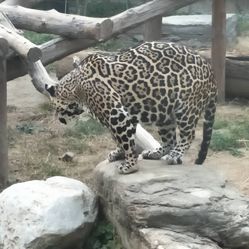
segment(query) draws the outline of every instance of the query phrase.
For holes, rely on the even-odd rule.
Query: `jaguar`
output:
[[[109,129],[117,143],[117,149],[109,154],[108,161],[124,160],[116,166],[120,174],[128,174],[138,170],[137,162],[138,158],[135,147],[135,139],[136,127],[138,123],[153,125],[157,127],[161,140],[161,144],[159,148],[143,151],[142,155],[143,159],[152,159],[157,160],[165,156],[168,165],[182,164],[184,154],[191,144],[195,136],[195,130],[200,116],[204,112],[203,137],[199,152],[195,164],[202,164],[206,158],[212,134],[212,130],[215,117],[217,93],[217,86],[213,71],[208,61],[197,53],[182,45],[157,41],[159,42],[147,42],[121,52],[109,54],[99,53],[91,54],[77,64],[73,70],[66,75],[55,85],[44,85],[55,108],[60,122],[67,124],[68,120],[82,113],[85,107],[89,108],[90,113]]]

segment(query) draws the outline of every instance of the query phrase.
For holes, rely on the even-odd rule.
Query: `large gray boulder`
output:
[[[210,249],[212,248],[249,249],[249,199],[243,196],[229,185],[218,173],[202,166],[167,166],[163,160],[157,161],[151,161],[141,160],[139,162],[140,170],[136,173],[129,175],[119,175],[115,168],[116,163],[109,163],[106,161],[98,165],[95,171],[95,185],[105,212],[116,228],[126,249],[170,249]]]
[[[97,213],[96,198],[94,194],[86,185],[79,181],[64,177],[53,177],[43,181],[31,181],[15,184],[3,191],[0,195],[0,249],[52,249],[77,248],[82,244],[89,233],[96,218]]]

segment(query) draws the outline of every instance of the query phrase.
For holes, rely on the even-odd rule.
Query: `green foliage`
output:
[[[101,50],[108,51],[116,51],[129,48],[129,47],[133,47],[139,43],[135,40],[129,39],[127,37],[125,41],[124,41],[120,39],[114,38],[99,44],[95,47]]]
[[[8,143],[9,147],[14,147],[16,143],[16,141],[19,137],[19,135],[16,129],[12,129],[14,128],[8,126]]]
[[[73,152],[81,154],[85,152],[85,151],[89,151],[90,149],[89,145],[87,144],[86,139],[79,137],[81,136],[75,137],[69,137],[71,136],[67,137],[67,139],[68,149],[69,147]]]
[[[17,108],[16,106],[12,105],[7,105],[7,112],[10,113],[16,112]]]
[[[94,229],[89,239],[88,240],[86,245],[84,245],[84,249],[122,249],[121,243],[120,242],[116,235],[113,227],[110,223],[105,220],[100,220]]]
[[[237,143],[236,140],[233,135],[229,130],[214,130],[212,139],[211,143],[211,147],[214,151],[218,151],[229,150],[232,148],[237,147]]]
[[[249,14],[247,13],[242,14],[238,15],[237,27],[239,35],[240,34],[245,32],[249,32]]]
[[[16,124],[16,129],[19,133],[32,134],[33,134],[36,128],[34,124],[31,122],[23,122],[25,123],[21,123],[17,125]]]
[[[217,119],[215,122],[214,127],[213,134],[210,146],[212,150],[217,151],[225,151],[223,150],[230,151],[232,155],[238,156],[242,156],[242,151],[241,153],[240,149],[245,147],[245,143],[242,143],[241,140],[249,142],[249,119],[246,117],[242,117],[239,119],[230,120],[226,119]]]
[[[32,134],[46,131],[46,128],[44,127],[42,127],[36,123],[32,121],[25,121],[27,122],[22,122],[16,125],[16,131],[17,129],[18,133],[29,134],[33,135]]]
[[[46,34],[38,33],[31,31],[24,31],[24,37],[31,41],[32,42],[38,45],[39,45],[48,41],[57,37],[56,35],[50,34]]]
[[[45,102],[39,105],[39,109],[44,113],[50,113],[54,111],[53,107],[51,103],[52,102]]]
[[[77,138],[81,138],[86,136],[95,135],[99,135],[103,134],[106,130],[103,126],[102,124],[93,119],[90,119],[86,121],[80,121],[82,120],[77,121],[75,125],[71,128],[67,128],[64,134],[66,136],[74,137]]]
[[[127,1],[119,2],[112,2],[109,0],[92,0],[91,2],[90,0],[87,6],[87,13],[86,11],[87,16],[98,17],[109,17],[119,13],[127,9]]]
[[[44,161],[39,163],[39,169],[42,173],[44,176],[45,177],[49,177],[61,175],[60,176],[64,175],[63,174],[63,173],[62,169],[55,165],[55,164]]]

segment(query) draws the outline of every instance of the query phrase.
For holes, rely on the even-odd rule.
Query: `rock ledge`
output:
[[[95,171],[95,179],[96,189],[100,197],[102,205],[106,214],[117,229],[123,244],[126,249],[198,249],[236,248],[245,249],[249,249],[249,199],[242,196],[237,191],[227,184],[225,180],[215,172],[204,166],[166,166],[164,161],[151,161],[139,160],[140,171],[130,175],[118,175],[114,163],[103,162],[98,165]]]

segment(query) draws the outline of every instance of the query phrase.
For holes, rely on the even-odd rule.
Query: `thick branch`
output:
[[[60,13],[55,10],[45,11],[30,9],[18,6],[10,6],[0,5],[0,11],[6,13],[9,18],[14,25],[18,28],[23,29],[34,31],[42,33],[50,33],[73,38],[88,38],[98,40],[102,40],[106,37],[109,37],[111,34],[113,25],[111,19],[97,18],[86,17],[75,15],[71,15]]]
[[[51,79],[46,70],[41,62],[42,61],[38,61],[33,63],[28,63],[28,71],[32,79],[32,82],[36,89],[41,93],[47,96],[49,96],[47,92],[44,88],[44,83],[45,83],[49,85],[55,85],[56,83],[55,81]]]
[[[30,7],[40,2],[42,2],[45,0],[6,0],[4,1],[0,4],[5,5],[10,5],[14,6],[17,5],[26,7]]]
[[[10,29],[16,31],[14,32],[21,34],[19,33],[23,33],[21,31],[17,30],[8,18],[5,13],[0,12],[0,24],[4,25],[5,27],[10,28]]]
[[[154,0],[134,8],[129,9],[111,18],[114,24],[113,29],[113,33],[120,33],[127,29],[142,23],[145,21],[150,19],[156,16],[164,15],[165,16],[169,15],[176,10],[180,8],[188,5],[198,1],[199,0],[176,0],[178,1],[172,0]]]
[[[32,62],[34,62],[40,59],[42,55],[41,50],[32,43],[14,31],[0,24],[0,35],[5,38],[8,42],[11,48],[14,50],[24,58]]]
[[[173,11],[177,9],[198,0],[175,1],[171,0],[155,0],[153,1],[137,7],[123,12],[111,18],[114,24],[113,33],[109,35],[105,38],[106,40],[115,34],[123,32],[127,29],[132,27],[134,24],[136,25],[141,23],[155,16],[162,14],[163,12],[167,12],[169,14]],[[43,64],[46,65],[52,62],[70,54],[87,48],[96,44],[96,41],[89,39],[56,39],[41,46],[43,56]],[[10,80],[23,75],[27,73],[25,65],[18,59],[12,59],[8,61],[8,72],[7,79]]]
[[[44,44],[40,47],[43,55],[42,60],[43,65],[47,65],[68,55],[81,50],[88,48],[88,47],[96,45],[97,42],[93,40],[81,39],[73,39],[71,40],[62,38],[58,38],[53,40],[52,40]],[[7,75],[7,79],[8,81],[24,75],[27,73],[27,68],[25,64],[19,57],[13,57],[8,60],[7,63],[8,70]]]
[[[79,51],[95,45],[97,44],[97,41],[96,41],[89,39],[70,39],[59,38],[52,40],[40,46],[41,49],[43,53],[42,63],[46,65],[51,63],[62,58],[63,58],[68,55]]]
[[[0,5],[0,10],[6,13],[15,26],[18,28],[44,33],[51,33],[74,38],[84,38],[100,40],[104,40],[109,38],[114,34],[120,33],[127,29],[137,25],[156,16],[164,14],[167,15],[180,8],[190,4],[199,0],[180,0],[176,1],[170,0],[155,0],[134,8],[132,8],[108,19],[98,18],[93,18],[74,15],[63,14],[54,10],[48,11],[44,11],[29,9],[18,6],[13,7],[11,6]]]

